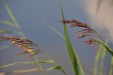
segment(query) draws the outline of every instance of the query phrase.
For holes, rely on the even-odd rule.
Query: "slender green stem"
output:
[[[62,68],[61,71],[64,75],[68,75],[67,74]]]
[[[43,52],[49,59],[53,61],[55,65],[58,65],[47,53],[43,51]],[[61,67],[61,70],[60,70],[64,75],[68,75],[67,74]]]
[[[65,40],[64,34],[63,36],[58,30],[54,28],[49,24],[45,21],[41,21],[46,25],[52,30],[56,33],[62,38]],[[78,60],[78,62],[81,74],[84,75],[85,75],[85,73],[82,67],[82,65],[80,61],[79,57],[75,49],[73,48],[75,52],[77,60]]]
[[[113,75],[113,55],[111,58],[111,62],[110,65],[111,63],[110,68],[109,75]]]
[[[38,65],[40,69],[40,71],[44,74],[42,75],[46,75],[46,74],[43,68],[42,67],[41,63],[38,63]],[[34,59],[37,61],[39,60],[35,55]]]

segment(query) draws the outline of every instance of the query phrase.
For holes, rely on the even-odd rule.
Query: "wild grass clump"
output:
[[[61,37],[64,39],[66,44],[68,55],[69,53],[70,60],[74,70],[74,74],[77,75],[86,75],[85,70],[84,70],[77,53],[75,49],[73,47],[71,43],[71,40],[67,29],[67,25],[70,25],[71,28],[75,28],[80,27],[83,29],[78,31],[77,30],[75,39],[80,39],[85,37],[85,40],[83,42],[88,45],[93,45],[93,47],[96,47],[97,51],[97,53],[95,59],[94,67],[94,71],[93,75],[98,75],[97,71],[98,69],[98,63],[101,58],[100,67],[101,69],[99,75],[104,75],[103,71],[104,67],[104,60],[107,52],[111,55],[111,59],[109,75],[112,75],[113,73],[113,50],[108,46],[109,41],[107,38],[107,40],[102,37],[101,36],[98,32],[89,25],[80,21],[76,20],[69,20],[65,19],[64,13],[63,10],[62,5],[60,5],[61,13],[62,20],[58,22],[62,23],[64,32],[64,36],[57,30],[51,26],[50,25],[46,25]],[[5,68],[19,64],[26,64],[30,65],[34,64],[38,64],[38,67],[43,74],[44,75],[46,75],[46,72],[53,70],[57,70],[62,72],[64,75],[68,75],[69,74],[65,72],[62,67],[55,62],[44,50],[41,50],[41,48],[39,46],[29,39],[25,37],[24,33],[22,31],[20,26],[9,7],[5,2],[4,5],[4,6],[6,10],[12,21],[13,22],[11,22],[7,20],[0,20],[0,23],[5,24],[11,27],[13,27],[18,30],[16,31],[6,30],[4,29],[0,30],[0,42],[3,41],[10,41],[10,43],[14,46],[15,46],[19,47],[23,49],[23,52],[16,55],[28,54],[30,59],[34,58],[34,60],[33,61],[29,61],[25,62],[26,61],[20,62],[15,62],[13,63],[0,66],[0,69]],[[41,59],[36,55],[41,52],[43,52],[43,54],[49,59]],[[44,64],[54,64],[54,66],[51,66],[49,67],[45,70],[42,66]],[[9,33],[17,33],[15,34],[20,35],[20,37],[16,36],[15,36]],[[7,44],[5,47],[2,48],[7,48]],[[10,47],[9,45],[8,47]]]

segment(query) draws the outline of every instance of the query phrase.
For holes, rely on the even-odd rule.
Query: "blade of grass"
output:
[[[78,55],[75,49],[74,49],[76,57],[78,61],[79,67],[81,74],[81,75],[85,75],[85,72],[84,71],[81,63]],[[56,33],[62,38],[65,40],[65,38],[58,30],[54,28],[46,22],[44,21],[42,22],[45,24],[52,30]]]
[[[6,9],[6,10],[8,13],[14,24],[17,29],[21,32],[22,32],[22,31],[19,24],[16,19],[9,7],[4,0],[4,5]],[[24,33],[20,35],[24,36],[22,37],[25,37]]]
[[[74,69],[75,75],[79,75],[79,70],[78,66],[77,59],[72,46],[70,40],[68,33],[67,28],[65,23],[63,23],[64,32],[65,38],[66,43],[69,55]],[[65,20],[63,10],[61,4],[60,5],[62,17],[62,21],[64,21]]]
[[[113,75],[113,55],[111,58],[110,68],[109,75]]]
[[[1,68],[9,67],[17,64],[31,64],[44,63],[55,63],[51,60],[38,60],[36,61],[23,62],[19,62],[8,64],[1,66],[0,67]]]
[[[13,64],[9,64],[1,66],[0,67],[1,68],[3,68],[11,66],[16,65],[16,63],[11,63]]]
[[[56,33],[62,38],[65,39],[65,37],[59,32],[58,31],[58,30],[49,25],[47,22],[43,21],[42,20],[43,23]]]
[[[14,33],[21,35],[24,35],[24,33],[20,31],[15,31]]]
[[[44,69],[43,68],[41,63],[38,63],[39,68],[41,71],[43,75],[46,75],[46,73]],[[34,58],[36,62],[38,60],[39,62],[39,58],[38,58],[35,56]]]
[[[9,7],[5,2],[4,5],[10,17],[15,24],[16,27],[19,28],[19,25],[17,21]]]
[[[61,70],[61,66],[52,66],[54,67],[50,67],[46,69],[46,71],[50,71],[54,69],[57,70]]]
[[[95,39],[92,39],[99,44],[101,44],[103,47],[104,45],[104,47],[109,53],[110,54],[113,56],[113,51],[110,49],[112,48],[110,48],[103,43],[102,43],[99,41]]]
[[[5,20],[0,20],[0,23],[4,24],[15,27],[15,23],[14,25],[12,22]]]
[[[56,65],[59,65],[47,54],[44,50],[43,53],[52,61],[54,61],[52,62]],[[60,71],[65,75],[67,75],[67,73],[63,70],[61,66],[59,67],[61,67]],[[47,69],[46,70],[47,72]]]
[[[102,53],[100,64],[100,75],[104,75],[104,72],[103,74],[104,71],[103,72],[104,69],[104,61],[106,54],[106,50],[103,46]],[[105,43],[106,46],[108,46],[108,40],[106,40]]]
[[[95,59],[94,67],[94,71],[93,75],[97,75],[98,67],[98,65],[99,59],[101,55],[101,51],[103,46],[101,44],[99,48],[97,51]]]
[[[5,34],[12,33],[14,31],[4,30],[0,30],[0,34]]]

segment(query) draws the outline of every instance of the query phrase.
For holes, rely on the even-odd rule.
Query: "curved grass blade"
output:
[[[52,30],[56,33],[62,38],[65,40],[65,38],[58,30],[54,28],[46,22],[44,21],[42,22],[45,24]],[[84,71],[81,63],[77,53],[75,49],[74,49],[76,57],[78,61],[79,67],[81,74],[81,75],[85,75],[85,72]]]
[[[60,70],[64,75],[67,75],[67,73],[63,70],[61,66],[57,65],[59,66],[55,66],[47,68],[46,71],[56,70]]]
[[[20,31],[22,31],[19,24],[13,14],[9,7],[6,3],[5,1],[4,3],[4,7],[5,5],[6,10],[8,13],[14,24],[16,28]],[[23,35],[22,33],[21,36],[25,37],[24,33]]]
[[[4,30],[0,30],[0,34],[5,34],[12,33],[14,31]]]
[[[59,32],[58,31],[58,30],[49,25],[47,22],[43,21],[42,22],[46,25],[52,30],[56,33],[61,37],[64,39],[66,38]]]
[[[16,19],[13,14],[9,7],[5,2],[4,5],[10,17],[17,28],[19,28],[19,25],[17,21],[16,20]]]
[[[44,63],[55,63],[51,60],[36,60],[38,61],[34,60],[36,61],[24,62],[20,62],[9,64],[1,66],[0,67],[1,68],[9,67],[17,64],[31,64]]]
[[[102,52],[100,64],[100,75],[104,75],[104,70],[103,72],[104,68],[104,61],[106,54],[106,50],[103,46]],[[108,40],[106,40],[105,43],[106,46],[108,46]]]
[[[79,70],[78,66],[77,59],[72,46],[70,40],[68,33],[67,28],[65,23],[63,23],[64,32],[65,38],[66,43],[69,55],[74,69],[75,75],[79,75]],[[62,17],[62,21],[64,21],[65,20],[63,10],[61,4],[60,5]]]
[[[21,35],[24,35],[24,33],[20,31],[15,31],[14,33]]]
[[[101,44],[99,48],[97,51],[95,59],[94,68],[94,72],[93,70],[94,74],[92,75],[97,75],[98,67],[99,57],[100,59],[102,49],[103,47]]]
[[[4,24],[15,27],[15,23],[14,25],[12,22],[5,20],[0,20],[0,23]]]
[[[34,60],[36,61],[24,62],[18,62],[20,65],[20,63],[25,64],[31,64],[44,63],[50,63],[48,64],[53,63],[55,63],[51,60]]]
[[[110,68],[109,75],[113,75],[113,55],[111,58]]]
[[[45,70],[43,68],[41,63],[38,63],[38,66],[41,71],[43,75],[45,75]],[[35,61],[39,61],[39,57],[38,59],[36,56],[34,57]]]
[[[112,48],[110,48],[103,43],[102,43],[99,41],[95,39],[92,39],[99,44],[102,44],[100,45],[104,46],[104,47],[113,57],[113,51],[110,49]]]
[[[15,65],[18,63],[11,63],[13,64],[9,64],[1,66],[0,67],[1,68],[3,68]]]
[[[54,69],[57,70],[61,70],[61,66],[52,66],[54,67],[50,67],[46,69],[46,71],[50,71]]]

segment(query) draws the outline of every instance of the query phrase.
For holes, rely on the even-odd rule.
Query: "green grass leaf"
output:
[[[4,30],[0,30],[0,34],[5,34],[12,33],[14,31]]]
[[[111,58],[110,66],[109,75],[113,75],[113,55]]]
[[[101,53],[103,46],[101,44],[100,46],[97,50],[95,59],[94,68],[94,72],[93,70],[94,74],[92,75],[97,75],[98,68],[98,64],[101,54]]]
[[[45,21],[41,21],[46,25],[57,34],[62,38],[65,40],[65,38],[58,30],[54,28],[46,22]],[[81,75],[85,75],[85,72],[84,71],[81,63],[78,55],[76,51],[77,50],[74,50],[75,52],[76,57],[78,61],[79,67],[81,74]]]
[[[59,32],[58,31],[58,30],[54,28],[46,22],[44,21],[42,21],[43,23],[56,33],[62,38],[65,39],[65,37]]]
[[[50,67],[46,69],[46,71],[50,71],[55,69],[56,70],[61,70],[61,66],[52,66],[54,67]]]
[[[19,28],[19,25],[17,21],[16,20],[16,19],[13,14],[9,7],[5,2],[4,5],[10,17],[17,28]]]
[[[113,57],[113,51],[110,49],[112,48],[110,48],[106,45],[103,43],[102,43],[99,41],[95,39],[92,39],[99,44],[102,44],[100,45],[104,46],[104,47]]]
[[[15,23],[14,25],[12,22],[5,20],[0,20],[0,23],[4,24],[15,27]]]
[[[65,23],[63,23],[64,32],[66,44],[70,58],[74,69],[75,75],[79,75],[79,70],[78,66],[77,59],[72,46],[71,43],[68,33],[67,28]],[[62,20],[63,22],[65,20],[63,10],[61,5],[59,6],[61,6]]]
[[[1,66],[0,67],[1,68],[3,68],[15,65],[17,63],[11,63],[13,64],[9,64]]]
[[[54,61],[52,60],[34,60],[36,61],[26,62],[18,62],[20,63],[27,64],[31,64],[44,63],[54,63]]]
[[[104,61],[106,54],[106,50],[103,46],[102,49],[102,51],[100,64],[100,75],[104,75]],[[108,41],[107,39],[104,43],[107,47],[108,45]]]
[[[35,61],[23,62],[18,62],[14,63],[1,66],[0,67],[1,68],[9,67],[17,64],[31,64],[44,63],[54,63],[54,61],[50,60],[35,60]]]
[[[20,35],[24,35],[24,33],[20,31],[15,31],[13,32]]]
[[[113,7],[113,0],[111,0],[111,4]]]
[[[15,25],[15,27],[20,31],[18,32],[22,32],[22,31],[19,24],[16,19],[9,7],[6,3],[5,1],[4,4],[4,5],[8,14],[12,20],[14,25]],[[21,36],[25,37],[24,33],[19,35],[21,35]]]

